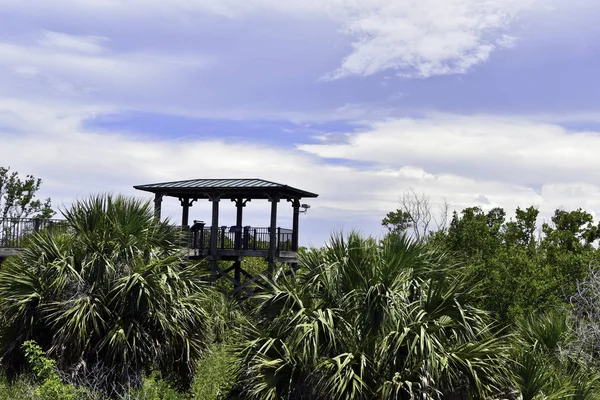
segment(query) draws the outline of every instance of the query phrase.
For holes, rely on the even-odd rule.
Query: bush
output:
[[[30,383],[26,379],[22,378],[10,382],[3,377],[0,380],[0,399],[13,400],[11,399],[20,400],[36,400],[35,386]]]
[[[234,367],[237,361],[237,357],[233,350],[231,345],[221,344],[214,346],[210,355],[202,361],[198,368],[192,390],[195,399],[212,399],[216,400],[225,399],[232,389],[236,380],[235,368]]]
[[[28,340],[34,340],[55,359],[60,370],[85,383],[112,393],[123,393],[131,386],[140,386],[145,372],[156,370],[182,388],[189,387],[197,364],[214,335],[212,329],[214,316],[207,311],[220,296],[204,283],[197,265],[186,264],[179,246],[179,231],[166,222],[156,223],[151,204],[122,196],[103,195],[76,202],[70,210],[63,212],[68,227],[65,231],[41,232],[33,237],[28,245],[18,257],[7,260],[0,272],[0,311],[3,323],[0,332],[0,354],[3,369],[12,374],[22,372],[26,364],[20,346]]]
[[[82,389],[78,389],[71,385],[63,383],[56,369],[56,364],[54,360],[49,359],[38,344],[33,341],[27,341],[22,346],[28,363],[35,377],[39,384],[35,389],[35,396],[41,400],[73,400],[87,397],[86,392]]]
[[[261,302],[256,311],[258,323],[248,328],[248,339],[240,348],[243,359],[240,371],[241,389],[246,397],[256,399],[403,399],[422,398],[483,398],[495,393],[506,384],[508,354],[505,338],[496,336],[491,328],[492,321],[487,313],[473,306],[474,286],[465,279],[464,272],[451,258],[403,236],[390,235],[382,242],[352,234],[347,237],[335,236],[323,250],[306,252],[301,259],[301,269],[295,277],[283,277],[267,292],[259,296]]]
[[[513,337],[512,350],[513,365],[512,369],[513,381],[513,387],[520,393],[523,400],[549,398],[577,399],[582,400],[600,398],[600,393],[597,384],[600,378],[597,370],[583,362],[578,353],[572,351],[572,345],[578,342],[567,312],[548,311],[535,313],[517,320],[515,333]]]
[[[137,389],[134,389],[122,397],[125,400],[188,400],[192,398],[189,394],[181,393],[175,389],[167,382],[157,377],[155,373],[145,378],[141,387]]]

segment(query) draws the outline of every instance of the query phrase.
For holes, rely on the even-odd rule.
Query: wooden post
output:
[[[239,260],[234,261],[234,279],[237,285],[240,286],[241,286],[241,260],[237,259]]]
[[[269,255],[268,259],[269,267],[269,273],[271,276],[275,266],[275,262],[277,241],[277,203],[279,202],[279,198],[275,197],[271,197],[269,200],[271,203],[271,214],[270,227],[269,234],[270,232]]]
[[[188,227],[189,213],[190,202],[189,198],[181,198],[180,201],[183,209],[182,212],[182,228],[184,231]]]
[[[294,199],[292,204],[293,208],[293,214],[292,237],[292,244],[291,249],[294,253],[298,251],[299,225],[300,203],[300,199]]]
[[[237,250],[241,249],[242,228],[243,218],[243,209],[245,205],[243,198],[239,198],[235,200],[237,210],[236,217],[236,226],[239,230],[235,234],[235,244],[234,248]]]
[[[241,197],[235,200],[237,210],[236,217],[236,223],[235,244],[234,248],[237,250],[242,250],[242,235],[243,213],[243,209],[247,203]],[[241,259],[239,259],[234,262],[234,279],[238,285],[241,285]]]
[[[163,197],[163,195],[159,193],[155,193],[154,206],[154,214],[156,222],[160,222],[161,218],[161,205]]]
[[[217,243],[219,227],[219,206],[220,196],[214,196],[208,199],[212,202],[212,216],[210,244],[211,273],[211,282],[215,282],[217,278],[218,257],[217,256]]]

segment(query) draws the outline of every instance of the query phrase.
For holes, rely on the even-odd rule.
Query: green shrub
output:
[[[29,382],[23,378],[18,379],[10,382],[4,378],[0,378],[0,399],[11,400],[11,399],[26,400],[36,400],[35,387]]]
[[[261,301],[255,313],[258,322],[247,327],[247,339],[238,346],[242,359],[239,377],[240,389],[247,398],[264,400],[281,399],[400,399],[487,398],[495,393],[506,384],[507,338],[496,336],[491,327],[493,322],[487,312],[472,306],[477,287],[466,278],[464,270],[447,254],[431,250],[423,244],[405,236],[391,235],[380,241],[353,233],[346,237],[335,235],[324,249],[306,252],[300,259],[301,268],[294,277],[282,277],[267,291],[256,297]]]
[[[35,389],[35,398],[42,400],[73,400],[85,397],[85,390],[78,389],[71,385],[63,383],[56,369],[55,361],[46,357],[46,354],[35,341],[28,341],[22,344],[27,361],[35,377],[40,383]]]
[[[124,399],[139,400],[188,400],[192,398],[189,394],[180,393],[167,382],[157,377],[156,374],[152,374],[144,379],[141,388],[133,390],[124,396]]]
[[[236,355],[231,350],[231,345],[220,344],[213,347],[211,354],[206,357],[199,365],[193,385],[192,391],[194,399],[205,400],[216,400],[225,399],[231,390],[236,380],[236,375],[234,366],[237,360]]]
[[[180,232],[166,222],[156,223],[152,207],[149,203],[121,196],[101,195],[78,201],[68,210],[63,212],[68,229],[58,232],[41,232],[34,236],[20,255],[6,261],[0,270],[0,317],[3,323],[0,329],[0,347],[1,367],[10,375],[24,371],[25,360],[19,346],[27,340],[35,340],[43,349],[50,349],[60,371],[76,372],[74,379],[84,385],[91,381],[91,387],[100,387],[108,393],[123,393],[131,386],[138,386],[148,371],[155,370],[184,387],[189,387],[197,364],[214,337],[211,323],[214,316],[205,310],[211,307],[213,290],[203,281],[198,266],[186,263],[178,245]]]

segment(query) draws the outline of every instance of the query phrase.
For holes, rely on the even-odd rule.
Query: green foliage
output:
[[[23,218],[27,217],[44,218],[50,218],[55,213],[51,208],[51,202],[49,198],[43,201],[36,199],[36,193],[42,184],[42,180],[31,175],[27,175],[24,180],[20,178],[17,172],[10,172],[10,168],[0,167],[0,218]]]
[[[236,381],[235,366],[238,361],[234,349],[231,345],[220,344],[213,347],[210,353],[200,364],[196,373],[196,378],[194,381],[191,391],[195,399],[212,399],[217,400],[224,399],[231,391]]]
[[[125,400],[188,400],[192,398],[190,394],[182,393],[173,388],[168,382],[157,377],[155,373],[145,378],[140,388],[131,390],[132,391],[121,397]]]
[[[72,385],[62,383],[60,380],[50,379],[45,379],[40,385],[36,387],[35,392],[36,396],[41,400],[73,400],[81,398],[84,398],[84,391],[79,391]]]
[[[8,400],[105,400],[109,399],[101,392],[95,392],[79,388],[75,389],[72,385],[67,385],[54,381],[37,384],[23,378],[10,382],[0,378],[0,398]],[[173,388],[168,382],[157,377],[155,373],[145,378],[141,386],[112,398],[115,400],[189,400],[193,399],[204,400],[209,400],[218,399],[212,392],[196,391],[182,393]]]
[[[216,289],[205,284],[206,266],[185,261],[180,233],[166,222],[156,223],[150,203],[108,195],[82,200],[64,213],[67,228],[33,234],[21,256],[8,260],[0,271],[0,363],[7,373],[33,372],[0,383],[0,398],[41,400],[114,398],[158,400],[223,399],[438,399],[477,398],[562,399],[600,399],[598,336],[600,277],[595,261],[600,230],[590,214],[580,209],[573,211],[558,210],[537,235],[537,208],[517,209],[514,218],[507,220],[505,210],[473,207],[454,214],[449,227],[433,233],[424,228],[408,237],[406,230],[429,225],[428,203],[421,200],[419,217],[410,216],[410,208],[389,213],[383,221],[391,233],[381,241],[352,234],[335,236],[321,249],[300,249],[300,270],[293,276],[278,276],[270,289],[242,305],[219,294],[231,289],[224,279]],[[268,268],[263,258],[246,258],[241,266],[253,276]]]
[[[538,313],[519,319],[517,323],[512,345],[513,369],[512,367],[513,386],[521,395],[522,400],[547,399],[600,399],[600,390],[597,386],[600,376],[597,370],[581,362],[577,354],[568,351],[569,344],[576,339],[570,326],[568,315],[564,312],[550,311],[545,313]]]
[[[35,389],[35,396],[41,400],[73,400],[84,397],[85,391],[76,388],[72,385],[66,384],[62,382],[56,368],[55,361],[48,358],[39,345],[33,341],[26,341],[22,346],[28,363],[33,373],[39,384]]]
[[[388,212],[382,221],[382,225],[387,227],[390,233],[400,234],[406,231],[413,226],[411,215],[406,211],[397,209],[399,210]]]
[[[581,209],[569,212],[557,210],[550,223],[543,224],[542,235],[536,236],[538,210],[533,207],[516,210],[514,219],[507,222],[503,208],[495,208],[487,212],[478,207],[472,207],[463,210],[460,214],[455,212],[448,230],[432,235],[429,244],[441,246],[464,260],[473,279],[480,282],[485,295],[478,301],[477,305],[492,312],[502,323],[507,324],[522,316],[538,310],[564,306],[575,289],[575,283],[585,278],[590,264],[596,258],[596,250],[592,244],[598,237],[598,228],[592,224],[592,216]]]
[[[462,393],[473,398],[482,398],[499,390],[506,376],[507,349],[503,338],[495,336],[491,330],[491,321],[487,313],[472,306],[471,301],[475,288],[465,277],[461,269],[445,254],[433,250],[404,236],[390,235],[381,243],[352,234],[347,237],[333,237],[330,244],[323,249],[306,252],[301,259],[302,269],[295,278],[280,279],[271,291],[260,296],[261,302],[257,310],[258,323],[248,330],[248,340],[241,349],[244,358],[240,371],[243,394],[249,398],[262,399],[328,399],[332,398],[367,399],[441,398]]]
[[[543,313],[537,313],[519,319],[516,324],[517,336],[525,346],[539,348],[547,354],[553,355],[557,355],[560,350],[562,344],[568,342],[572,339],[572,331],[568,324],[566,313],[553,310]]]
[[[34,385],[33,385],[24,378],[17,379],[10,382],[4,377],[0,377],[0,398],[8,400],[32,400],[36,399],[35,389]]]
[[[3,366],[8,373],[22,372],[24,361],[20,351],[21,343],[34,339],[57,360],[59,368],[82,380],[110,391],[120,391],[140,383],[145,372],[154,369],[184,387],[190,384],[193,373],[207,345],[214,337],[211,315],[206,311],[221,300],[204,282],[196,264],[185,264],[178,246],[180,233],[166,222],[155,223],[152,206],[148,203],[121,196],[102,195],[79,201],[63,214],[69,228],[63,231],[41,232],[33,237],[20,256],[8,260],[0,271],[0,310],[3,323],[0,332],[0,354]]]
[[[46,357],[46,354],[35,341],[28,341],[23,343],[22,347],[24,351],[26,359],[35,377],[43,381],[49,379],[60,380],[59,376],[56,370],[56,362]]]

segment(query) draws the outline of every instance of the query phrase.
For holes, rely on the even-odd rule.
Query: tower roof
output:
[[[196,179],[140,185],[134,186],[135,189],[150,192],[172,197],[184,197],[200,199],[218,195],[222,198],[237,198],[241,197],[255,199],[269,198],[275,196],[282,198],[300,199],[301,198],[317,198],[318,194],[313,193],[285,185],[261,179],[254,178],[250,179]]]

